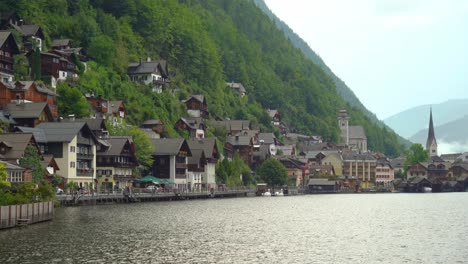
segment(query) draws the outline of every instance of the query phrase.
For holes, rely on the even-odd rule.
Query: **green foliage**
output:
[[[0,190],[11,187],[11,183],[8,181],[7,180],[7,169],[6,165],[2,162],[0,162]]]
[[[110,135],[115,136],[113,135],[120,136],[131,136],[135,145],[136,154],[139,163],[144,166],[149,167],[153,164],[152,154],[155,149],[147,134],[143,131],[137,127],[134,126],[124,125],[114,128],[112,126],[108,126]]]
[[[428,153],[421,144],[413,144],[406,153],[405,168],[407,169],[411,166],[419,162],[425,162],[429,159]]]
[[[31,78],[34,80],[41,80],[42,76],[41,69],[41,56],[39,48],[37,48],[32,52],[31,59]]]
[[[254,179],[251,177],[251,173],[250,169],[246,163],[240,158],[237,153],[230,162],[228,159],[223,159],[223,161],[219,162],[216,167],[216,175],[218,183],[226,184],[230,187],[245,185],[249,185],[254,183]]]
[[[32,174],[33,182],[36,183],[40,182],[43,179],[44,173],[43,169],[40,162],[41,162],[41,157],[37,148],[31,145],[28,145],[25,149],[23,156],[19,161],[19,165],[24,168],[30,169],[32,170]]]
[[[0,190],[0,205],[26,204],[27,203],[37,202],[52,201],[55,197],[55,193],[54,189],[49,183],[42,182],[37,185],[33,183],[28,183],[20,184],[16,186],[16,193],[9,191]]]
[[[58,105],[61,117],[66,117],[73,114],[77,118],[89,117],[91,113],[90,110],[90,105],[84,97],[82,93],[77,89],[69,86],[65,83],[59,81],[57,88],[58,94],[59,92],[60,97],[58,97]]]
[[[29,76],[28,68],[29,64],[27,58],[23,55],[18,55],[14,56],[14,63],[13,67],[14,71],[14,79],[17,80],[27,80],[27,79]]]
[[[161,119],[166,125],[168,136],[179,136],[172,126],[179,117],[186,115],[177,95],[169,92],[158,94],[151,92],[151,87],[130,83],[126,74],[127,63],[135,62],[140,58],[149,57],[167,60],[171,78],[171,86],[181,91],[180,96],[198,93],[204,94],[208,102],[211,116],[248,119],[264,131],[274,131],[264,108],[279,109],[284,122],[301,133],[322,135],[325,140],[338,141],[340,136],[335,116],[341,108],[351,108],[339,95],[336,80],[328,75],[326,69],[314,63],[291,43],[269,18],[250,0],[195,0],[187,1],[165,0],[124,0],[120,1],[96,0],[66,1],[19,0],[9,6],[0,4],[0,11],[17,11],[24,19],[41,25],[46,36],[46,44],[57,38],[71,38],[75,46],[82,46],[97,63],[89,62],[90,70],[83,74],[73,88],[68,90],[63,86],[59,87],[59,107],[62,116],[74,114],[78,117],[87,115],[88,108],[74,92],[102,94],[107,99],[124,99],[129,114],[127,120],[129,124],[139,125],[144,119]],[[386,131],[372,119],[367,118],[361,108],[354,110],[353,124],[360,124],[365,127],[370,148],[394,156],[402,152],[403,147],[398,144],[398,137],[390,130]],[[226,87],[226,81],[241,82],[247,89],[247,96],[241,97]],[[224,140],[224,136],[217,138]]]
[[[287,183],[287,171],[283,164],[276,159],[272,158],[266,160],[258,167],[256,172],[260,179],[266,183],[272,186],[281,186]]]

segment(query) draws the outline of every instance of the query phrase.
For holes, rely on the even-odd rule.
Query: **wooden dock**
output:
[[[125,195],[121,193],[107,193],[95,194],[61,195],[57,195],[56,198],[62,205],[67,206],[79,205],[90,204],[88,205],[101,204],[126,203],[139,202],[162,201],[182,200],[201,199],[221,198],[254,196],[256,191],[247,189],[245,190],[238,190],[215,192],[214,193],[208,192],[174,192],[152,193],[133,193],[129,195]]]

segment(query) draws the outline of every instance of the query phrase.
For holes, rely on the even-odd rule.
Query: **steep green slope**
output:
[[[207,98],[210,112],[216,116],[251,120],[265,130],[272,130],[265,108],[276,108],[282,112],[284,121],[294,129],[304,133],[319,134],[332,141],[339,141],[339,136],[336,115],[340,109],[347,108],[351,115],[351,123],[361,124],[365,127],[371,149],[393,155],[401,154],[402,148],[393,132],[380,127],[360,110],[350,106],[339,96],[332,78],[291,44],[264,13],[250,0],[131,0],[121,1],[103,0],[57,1],[35,0],[21,0],[0,6],[0,11],[16,11],[27,20],[41,25],[47,37],[46,45],[56,38],[71,38],[75,44],[83,46],[93,57],[96,63],[91,63],[91,70],[83,75],[80,80],[69,84],[70,88],[102,95],[111,99],[122,99],[126,102],[130,122],[136,124],[147,118],[161,118],[169,127],[185,112],[178,100],[192,93],[203,93]],[[125,73],[127,63],[148,56],[154,59],[164,58],[168,61],[173,87],[181,91],[175,95],[169,93],[157,94],[151,93],[150,88],[130,83]],[[225,81],[242,82],[247,89],[248,96],[243,98],[238,97],[225,87]]]

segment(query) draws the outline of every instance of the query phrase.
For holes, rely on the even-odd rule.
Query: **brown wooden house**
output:
[[[42,122],[54,122],[54,117],[50,109],[50,108],[46,102],[30,103],[21,103],[11,103],[4,106],[3,111],[3,115],[8,116],[15,121],[15,126],[35,127]]]
[[[32,81],[17,81],[13,83],[0,83],[0,108],[2,108],[6,105],[10,103],[29,102],[46,102],[51,110],[54,119],[57,119],[58,115],[58,107],[55,97],[56,99],[57,94],[46,87],[42,85],[39,85]]]
[[[187,99],[187,100],[183,101],[187,108],[189,114],[193,116],[194,117],[208,118],[209,117],[208,106],[206,100],[206,98],[202,95],[192,95],[192,96]]]
[[[225,145],[224,146],[224,150],[226,157],[232,159],[235,154],[239,154],[240,158],[250,167],[252,167],[254,159],[253,160],[254,153],[253,144],[253,138],[250,136],[237,135],[233,136],[227,136]]]
[[[0,31],[0,82],[7,83],[13,81],[14,72],[13,71],[13,66],[14,62],[13,57],[19,54],[20,52],[19,48],[14,38],[12,33],[7,31]]]

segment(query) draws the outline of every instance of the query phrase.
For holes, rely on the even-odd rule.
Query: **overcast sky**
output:
[[[455,98],[468,98],[468,0],[292,0],[264,0],[270,9],[296,32],[354,92],[365,106],[377,115],[380,120],[414,106],[439,103]]]

